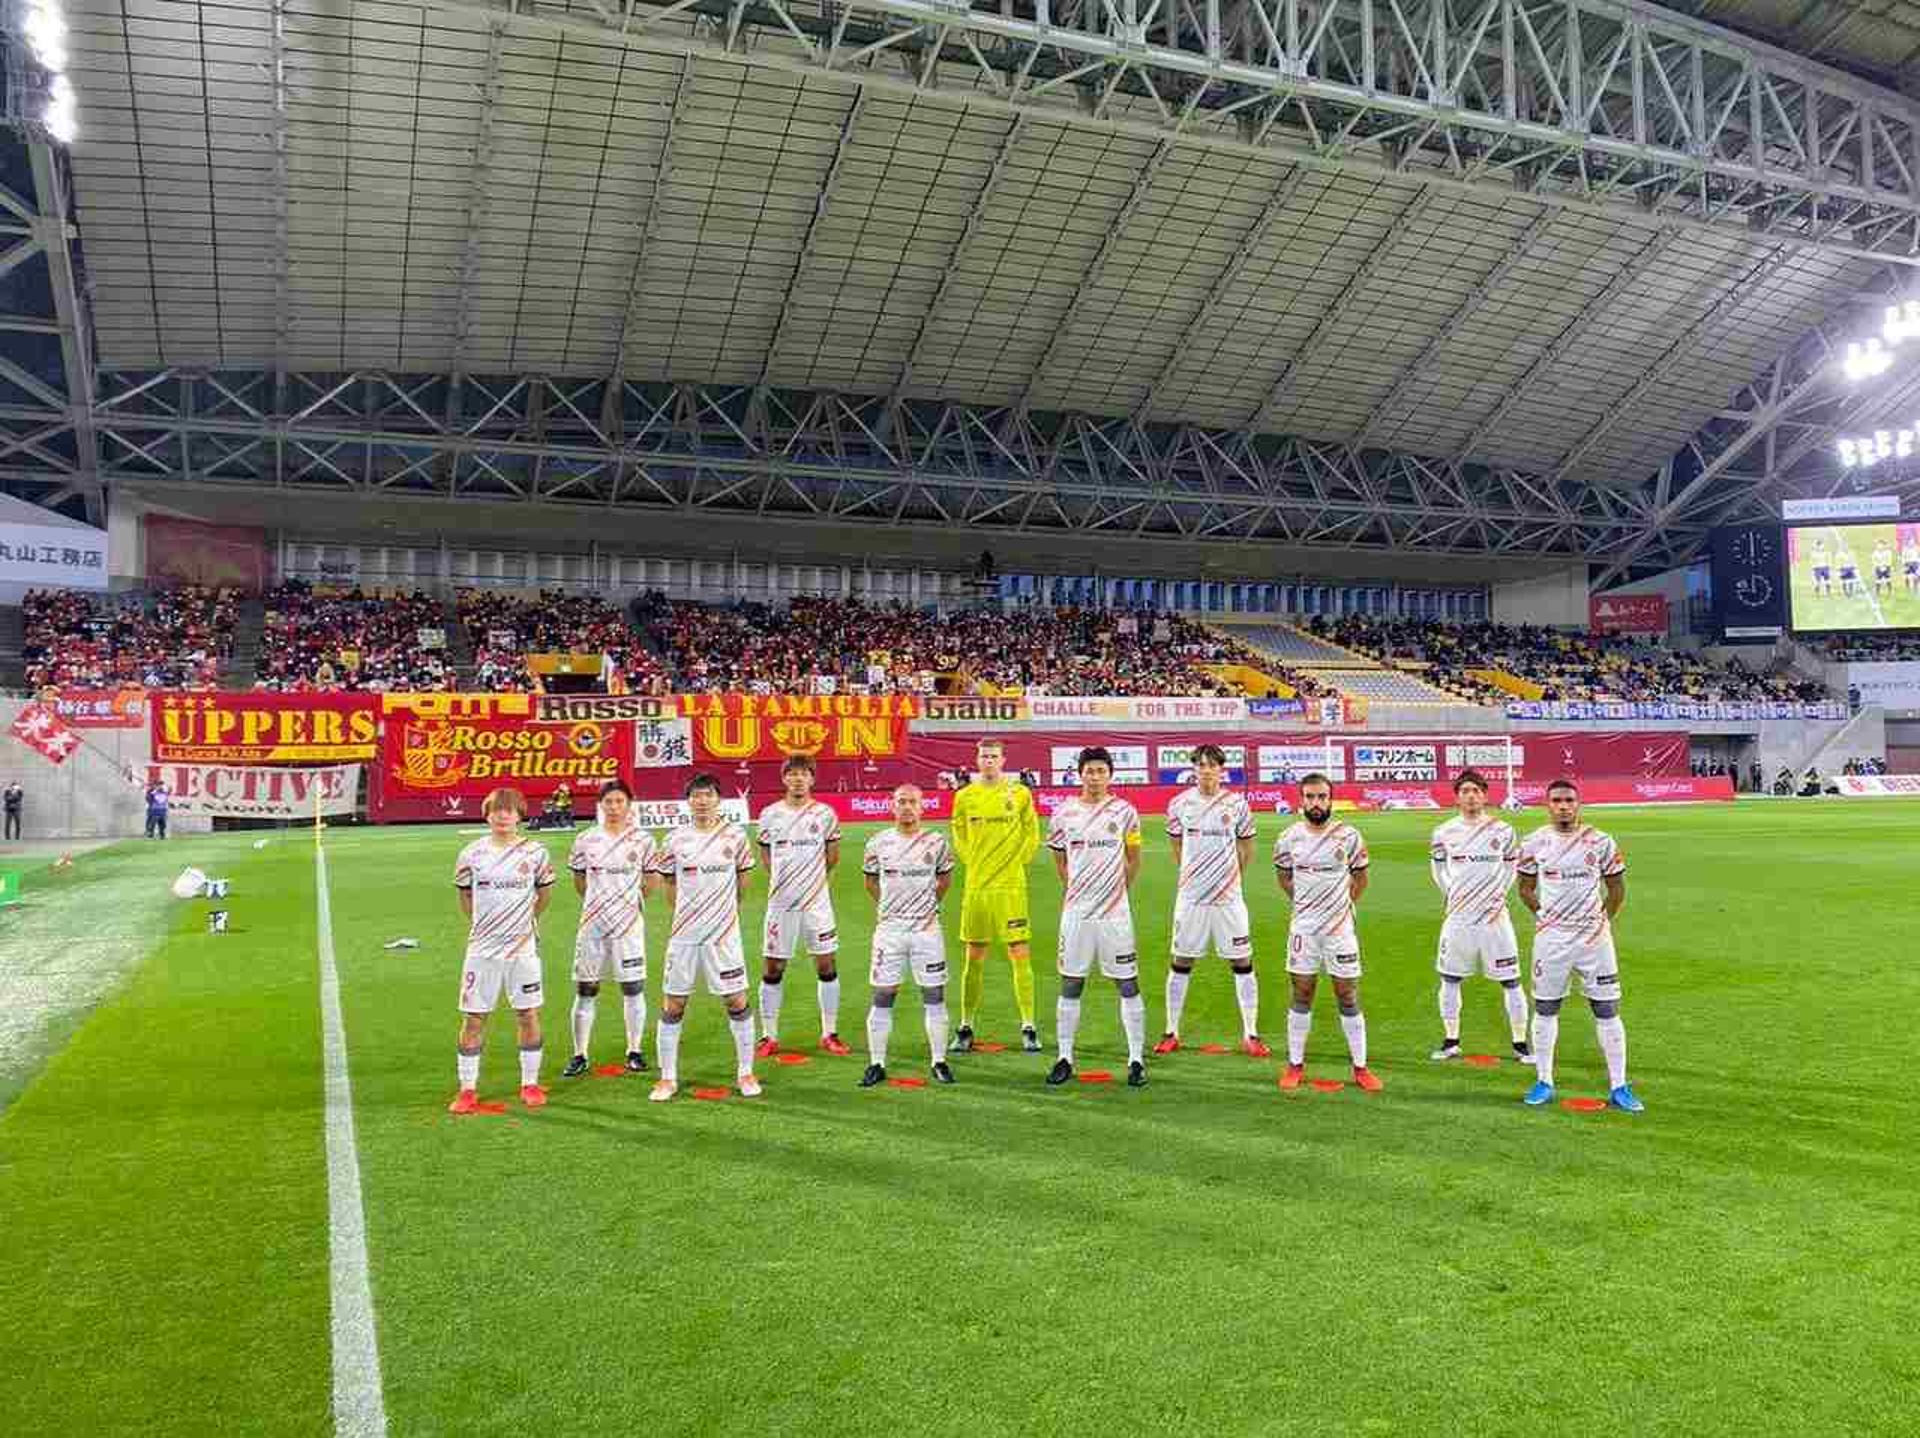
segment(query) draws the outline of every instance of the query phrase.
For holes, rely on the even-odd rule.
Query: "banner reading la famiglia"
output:
[[[578,813],[591,815],[599,786],[609,779],[628,776],[635,765],[634,736],[643,705],[670,706],[671,701],[629,697],[411,693],[382,695],[381,757],[370,809],[376,821],[477,818],[485,795],[496,787],[516,787],[537,807],[562,786],[574,793]]]
[[[776,761],[798,753],[822,760],[902,757],[908,751],[908,725],[923,712],[920,698],[907,695],[764,696],[744,694],[680,695],[682,714],[690,720],[697,757],[705,762]]]

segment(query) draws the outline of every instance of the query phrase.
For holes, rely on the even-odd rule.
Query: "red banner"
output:
[[[268,552],[264,528],[220,525],[148,512],[144,517],[146,573],[151,581],[169,581],[214,587],[234,586],[256,594],[267,588]]]
[[[376,753],[379,695],[331,692],[279,693],[260,691],[157,691],[149,697],[153,761],[160,762],[244,764],[332,763],[373,759]]]
[[[128,687],[116,690],[65,689],[45,692],[41,700],[67,723],[76,728],[115,729],[139,729],[148,725],[148,691],[138,687]]]
[[[1665,635],[1669,628],[1669,606],[1667,598],[1661,595],[1597,595],[1589,598],[1590,631],[1595,634],[1620,634]]]
[[[599,786],[611,778],[633,776],[635,719],[567,717],[566,706],[538,709],[536,695],[385,695],[381,756],[369,806],[375,821],[477,819],[484,796],[496,787],[518,788],[537,807],[563,786],[574,793],[576,814],[591,815]]]
[[[682,714],[691,721],[697,759],[711,764],[777,760],[797,753],[820,759],[861,760],[904,757],[908,750],[908,724],[921,713],[921,701],[915,696],[762,696],[737,694],[681,695]]]
[[[29,703],[19,710],[10,728],[11,734],[55,765],[63,764],[81,744],[81,737],[41,704]]]

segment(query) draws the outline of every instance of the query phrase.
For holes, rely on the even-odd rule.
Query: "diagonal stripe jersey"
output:
[[[1142,842],[1138,812],[1129,802],[1110,795],[1096,802],[1076,796],[1065,801],[1053,814],[1046,841],[1049,848],[1067,855],[1067,885],[1062,914],[1080,917],[1118,917],[1130,914],[1125,873],[1126,854]]]
[[[1512,825],[1486,814],[1473,823],[1458,814],[1436,827],[1431,838],[1430,861],[1432,875],[1446,897],[1446,921],[1478,925],[1495,924],[1507,913],[1506,895],[1514,880],[1520,851]]]
[[[1242,898],[1242,878],[1238,852],[1239,841],[1254,837],[1255,821],[1250,807],[1242,796],[1223,789],[1210,798],[1194,787],[1177,796],[1167,809],[1167,834],[1182,841],[1181,865],[1177,883],[1176,904],[1231,904]]]
[[[675,880],[675,904],[669,943],[720,944],[737,933],[739,922],[738,874],[756,866],[750,842],[739,826],[725,822],[706,832],[688,824],[672,831],[664,843],[657,846],[651,870]]]
[[[781,800],[766,806],[758,818],[759,844],[766,849],[769,872],[769,910],[783,910],[809,907],[827,891],[826,847],[842,837],[838,818],[830,807],[813,799],[797,809]]]
[[[544,845],[526,836],[503,848],[495,844],[490,834],[465,846],[457,857],[454,881],[456,887],[472,891],[472,923],[467,952],[473,958],[511,959],[533,951],[536,931],[534,907],[537,891],[554,883],[556,875]]]
[[[944,834],[925,828],[909,834],[892,825],[872,835],[864,849],[863,873],[878,878],[880,891],[877,924],[916,931],[929,931],[938,927],[938,878],[955,868],[955,860]]]
[[[1317,832],[1302,819],[1279,834],[1273,851],[1276,868],[1291,871],[1295,880],[1289,933],[1304,936],[1339,935],[1353,923],[1354,912],[1349,875],[1366,868],[1371,860],[1362,835],[1346,822],[1334,819]]]
[[[953,850],[966,869],[965,883],[969,892],[1004,889],[1025,893],[1027,867],[1039,844],[1039,823],[1031,792],[1023,784],[1007,779],[991,786],[975,779],[955,794],[951,826]]]
[[[571,847],[568,869],[587,878],[579,932],[600,937],[622,937],[634,931],[641,922],[644,873],[655,860],[656,844],[650,835],[632,822],[617,836],[598,823],[580,833]]]
[[[1570,835],[1562,835],[1550,824],[1529,835],[1520,848],[1518,873],[1539,876],[1539,909],[1536,937],[1585,944],[1597,943],[1609,936],[1611,926],[1605,911],[1605,878],[1625,873],[1624,855],[1613,838],[1583,823]]]

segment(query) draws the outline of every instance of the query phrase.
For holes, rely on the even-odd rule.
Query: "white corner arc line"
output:
[[[315,836],[318,947],[325,1083],[325,1142],[328,1184],[330,1300],[334,1432],[342,1438],[374,1438],[387,1432],[369,1267],[346,1045],[331,925],[328,878],[324,850]]]

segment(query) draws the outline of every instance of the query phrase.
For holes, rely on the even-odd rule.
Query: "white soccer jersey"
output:
[[[806,909],[827,894],[826,848],[841,838],[840,822],[831,807],[812,800],[797,810],[782,800],[765,807],[758,819],[759,842],[769,853],[769,910]]]
[[[1609,836],[1583,823],[1572,835],[1563,835],[1549,824],[1527,837],[1520,850],[1519,873],[1539,876],[1539,910],[1536,933],[1538,940],[1590,945],[1610,939],[1610,923],[1605,910],[1605,878],[1624,873],[1624,857],[1617,843]]]
[[[665,843],[656,847],[651,870],[674,879],[676,885],[673,923],[668,942],[675,944],[718,944],[739,937],[738,874],[755,866],[752,848],[741,828],[730,823],[723,823],[705,832],[689,824],[673,831]]]
[[[1126,855],[1140,843],[1139,814],[1129,802],[1111,795],[1096,803],[1076,796],[1065,801],[1053,814],[1046,841],[1049,848],[1067,856],[1067,885],[1062,914],[1080,917],[1117,916],[1130,913],[1126,883]]]
[[[472,893],[472,926],[467,949],[470,958],[511,959],[534,951],[536,930],[534,907],[538,890],[555,882],[555,872],[543,844],[524,836],[505,848],[496,845],[490,835],[463,847],[456,862],[454,885]]]
[[[1475,823],[1457,815],[1437,826],[1432,835],[1430,855],[1434,876],[1446,895],[1446,921],[1482,926],[1496,923],[1507,914],[1506,894],[1514,881],[1520,851],[1515,831],[1509,823],[1486,815]]]
[[[1238,842],[1254,837],[1255,821],[1250,807],[1242,796],[1224,789],[1210,798],[1196,789],[1187,789],[1170,803],[1167,813],[1167,834],[1182,841],[1181,864],[1177,882],[1176,904],[1229,905],[1242,896],[1242,878],[1238,853]]]
[[[1355,915],[1350,886],[1350,874],[1366,868],[1371,860],[1362,835],[1344,821],[1332,820],[1317,832],[1303,820],[1287,828],[1276,840],[1273,859],[1277,868],[1291,871],[1295,883],[1289,933],[1309,937],[1340,934],[1351,929]]]
[[[864,850],[863,873],[878,878],[880,891],[877,924],[891,928],[924,931],[938,928],[938,878],[953,871],[956,861],[945,835],[937,831],[923,828],[910,834],[891,826],[871,836]]]
[[[587,878],[579,932],[599,937],[619,937],[637,929],[641,920],[644,872],[654,863],[656,846],[651,836],[632,822],[617,836],[598,823],[580,833],[573,843],[568,860],[568,869]]]

